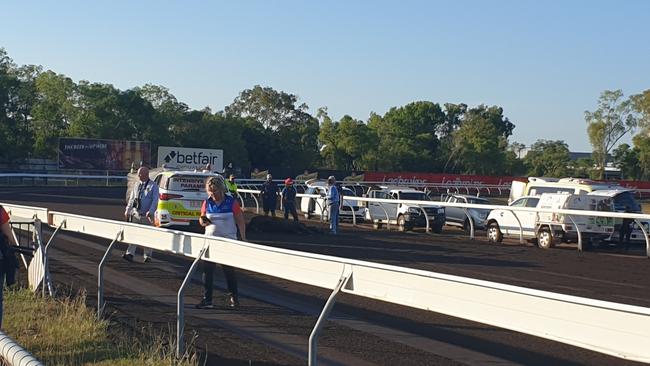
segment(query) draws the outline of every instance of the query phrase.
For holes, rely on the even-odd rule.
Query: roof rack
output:
[[[529,177],[528,180],[530,182],[558,182],[561,180],[557,178],[543,177]]]

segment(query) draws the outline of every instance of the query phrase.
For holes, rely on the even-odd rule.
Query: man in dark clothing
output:
[[[298,217],[296,207],[296,199],[297,191],[293,185],[293,181],[290,177],[285,180],[285,186],[281,193],[284,211],[284,216],[285,220],[288,219],[289,213],[291,213],[293,217],[295,222],[298,222]]]
[[[263,208],[265,216],[268,216],[270,210],[272,217],[275,217],[276,201],[277,201],[278,189],[277,185],[272,180],[272,175],[267,173],[266,180],[263,184],[260,192],[262,197]]]
[[[635,221],[630,218],[624,218],[621,225],[619,232],[619,244],[624,245],[624,249],[627,250],[630,240],[633,229],[631,224]],[[631,213],[629,206],[626,205],[624,213]]]

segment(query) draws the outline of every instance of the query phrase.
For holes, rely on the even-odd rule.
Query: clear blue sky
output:
[[[583,112],[594,109],[601,90],[622,89],[627,96],[650,88],[650,1],[276,1],[20,1],[3,2],[0,26],[0,44],[18,64],[38,64],[78,80],[106,82],[123,89],[150,83],[167,86],[178,99],[197,109],[207,106],[220,111],[242,90],[258,84],[296,94],[314,111],[325,105],[336,120],[346,114],[366,121],[371,111],[383,114],[391,107],[418,100],[502,106],[516,128],[511,140],[529,145],[540,138],[565,140],[573,151],[590,151]]]

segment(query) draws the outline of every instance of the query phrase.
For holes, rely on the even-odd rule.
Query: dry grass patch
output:
[[[95,310],[86,306],[84,295],[55,298],[42,298],[26,289],[5,290],[4,331],[46,365],[111,365],[128,366],[142,365],[153,366],[164,365],[189,366],[198,365],[198,358],[195,353],[180,360],[175,359],[175,349],[170,336],[155,332],[150,328],[144,328],[133,334],[118,324],[105,320],[97,320]]]

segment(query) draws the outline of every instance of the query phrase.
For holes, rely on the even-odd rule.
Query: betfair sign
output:
[[[204,169],[209,163],[211,171],[223,172],[223,150],[219,149],[209,149],[172,147],[160,146],[158,149],[158,167],[165,167],[173,169],[184,170]]]

